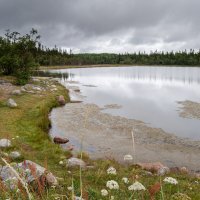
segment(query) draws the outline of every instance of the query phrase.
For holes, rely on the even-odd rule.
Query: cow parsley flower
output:
[[[146,190],[146,189],[140,182],[136,181],[136,182],[128,187],[128,190],[133,191],[131,190],[136,191]]]
[[[73,188],[74,187],[70,186],[66,188],[70,191],[74,190],[73,189]]]
[[[113,180],[109,180],[111,181],[107,181],[106,187],[110,188],[108,189],[113,189],[118,190],[119,188],[119,186],[117,182]]]
[[[116,174],[116,169],[113,167],[109,167],[107,170],[107,174],[117,175]]]
[[[124,177],[123,176],[122,181],[126,184],[130,183],[129,182],[128,178]]]
[[[65,163],[63,161],[59,161],[59,164],[62,165]]]
[[[175,179],[171,177],[166,177],[163,181],[170,184],[177,185],[178,183],[179,182]]]
[[[103,196],[107,196],[108,195],[108,191],[106,189],[102,189],[101,192],[102,197]]]

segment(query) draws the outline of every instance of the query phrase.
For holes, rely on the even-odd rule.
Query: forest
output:
[[[5,35],[0,37],[0,73],[7,75],[15,75],[17,78],[19,84],[22,84],[27,81],[30,77],[32,71],[38,67],[41,66],[68,65],[101,65],[107,64],[120,65],[173,65],[196,66],[200,66],[200,51],[196,51],[192,49],[188,51],[187,50],[175,52],[174,51],[168,52],[153,51],[149,53],[144,52],[126,53],[117,54],[113,53],[101,53],[97,54],[93,53],[85,53],[73,54],[72,50],[69,51],[56,47],[51,48],[43,46],[40,41],[40,36],[36,29],[32,29],[29,34],[22,35],[17,32],[11,32],[7,30]]]

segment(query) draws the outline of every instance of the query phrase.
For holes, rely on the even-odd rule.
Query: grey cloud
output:
[[[0,0],[0,34],[3,34],[6,29],[16,30],[23,33],[27,32],[32,27],[37,28],[42,36],[42,40],[46,46],[53,46],[56,44],[62,47],[67,47],[75,49],[79,49],[83,52],[114,52],[137,51],[141,49],[146,50],[161,48],[160,50],[165,50],[187,48],[199,48],[200,42],[199,43],[200,34],[199,19],[200,15],[199,11],[200,5],[200,0],[153,0],[149,1],[145,0],[56,0]]]

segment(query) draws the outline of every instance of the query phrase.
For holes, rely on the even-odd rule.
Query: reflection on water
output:
[[[108,104],[117,104],[123,106],[119,109],[107,109],[103,112],[108,112],[114,115],[120,115],[126,117],[143,121],[150,124],[151,126],[161,128],[167,131],[183,137],[188,137],[194,139],[200,139],[200,125],[199,120],[193,119],[185,119],[180,117],[177,111],[178,107],[177,101],[183,101],[188,100],[200,102],[200,68],[194,67],[141,67],[137,67],[97,68],[92,68],[60,70],[52,70],[48,72],[62,74],[61,80],[63,84],[69,84],[69,81],[77,82],[83,96],[86,96],[84,102],[89,103],[94,103],[102,107]],[[64,76],[67,72],[69,76]],[[96,87],[86,87],[88,86],[98,86]]]

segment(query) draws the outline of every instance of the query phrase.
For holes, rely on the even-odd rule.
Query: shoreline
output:
[[[74,145],[76,150],[78,151],[80,147],[80,136],[82,135],[84,139],[84,150],[90,155],[92,159],[104,159],[107,157],[113,158],[118,161],[122,162],[124,154],[132,154],[131,132],[133,127],[136,129],[135,136],[136,156],[143,159],[137,160],[140,162],[153,162],[159,161],[172,167],[177,166],[185,166],[194,170],[200,170],[199,165],[198,158],[200,155],[200,141],[193,141],[189,139],[182,138],[166,132],[161,129],[151,127],[143,122],[109,114],[102,112],[102,109],[106,109],[107,107],[101,108],[94,104],[76,103],[68,103],[63,107],[54,109],[51,114],[52,130],[49,132],[55,136],[59,136],[66,137],[72,141],[72,145]],[[73,86],[68,88],[74,94]],[[54,135],[56,133],[63,133],[60,135]],[[65,127],[69,127],[67,131],[65,131]],[[123,147],[119,150],[118,146]],[[156,152],[159,148],[159,154]],[[65,116],[64,120],[61,116]],[[84,120],[86,124],[82,124]]]
[[[80,195],[80,188],[78,187],[80,179],[80,167],[78,166],[68,167],[68,159],[72,156],[70,151],[63,151],[60,145],[57,145],[53,143],[48,134],[49,126],[48,116],[51,108],[55,108],[51,111],[58,109],[63,109],[63,107],[56,108],[58,105],[55,100],[56,100],[57,95],[69,94],[66,93],[66,89],[58,83],[51,83],[50,89],[48,82],[52,79],[46,79],[45,84],[43,79],[42,83],[34,82],[29,83],[42,87],[48,87],[48,89],[31,93],[26,92],[18,96],[11,95],[9,96],[15,100],[19,106],[18,108],[8,108],[5,103],[6,99],[2,101],[0,100],[0,132],[2,133],[1,138],[11,139],[13,147],[7,149],[3,149],[4,157],[12,151],[19,151],[22,156],[20,159],[7,161],[14,163],[24,162],[24,160],[31,160],[44,167],[55,175],[59,185],[54,187],[43,188],[42,198],[46,199],[55,199],[55,196],[59,198],[67,197],[71,197],[71,192],[68,188],[72,185],[72,176],[77,186],[75,189],[75,195]],[[131,183],[137,181],[141,182],[147,188],[149,188],[156,183],[164,180],[164,177],[171,176],[177,179],[179,183],[179,191],[187,194],[192,198],[199,199],[199,184],[197,184],[200,177],[200,173],[191,171],[185,168],[181,169],[176,167],[168,172],[164,172],[162,175],[158,175],[158,170],[145,169],[131,163],[127,165],[123,165],[110,158],[93,160],[88,157],[87,154],[83,153],[82,161],[86,164],[87,168],[82,170],[83,192],[83,198],[88,200],[88,191],[92,190],[92,196],[96,199],[101,199],[101,189],[105,187],[107,181],[112,178],[118,181],[120,185],[120,193],[123,192],[123,198],[128,199],[132,195],[132,191],[128,191],[121,179],[126,176]],[[7,190],[0,193],[0,197],[7,198],[20,194],[15,192],[12,190]],[[109,167],[113,167],[117,170],[117,174],[114,176],[106,174]],[[28,185],[35,200],[41,198],[38,194],[39,191],[32,190],[31,185]],[[163,184],[165,196],[168,200],[172,195],[167,187]],[[58,89],[52,93],[48,91],[56,87]],[[145,195],[145,199],[149,199],[148,189]],[[192,191],[184,185],[188,185],[190,184],[193,189]],[[116,195],[116,199],[121,199],[121,196]],[[76,124],[81,121],[75,120]],[[162,167],[161,169],[166,169],[166,167]],[[72,103],[73,105],[77,105],[76,103]],[[80,109],[76,111],[80,113]],[[67,130],[71,129],[67,126]],[[0,165],[4,165],[0,161]],[[137,175],[138,179],[134,179]],[[79,153],[78,158],[81,158]]]
[[[189,67],[193,68],[194,67],[199,68],[200,66],[196,66],[180,65],[150,65],[134,64],[130,64],[132,65],[128,64],[127,65],[125,64],[100,64],[96,65],[71,65],[55,66],[40,66],[38,70],[46,70],[63,69],[74,69],[78,68],[76,69],[89,68],[95,68],[112,67],[132,67],[141,66],[146,67],[144,66],[150,67],[148,66],[157,67]]]

